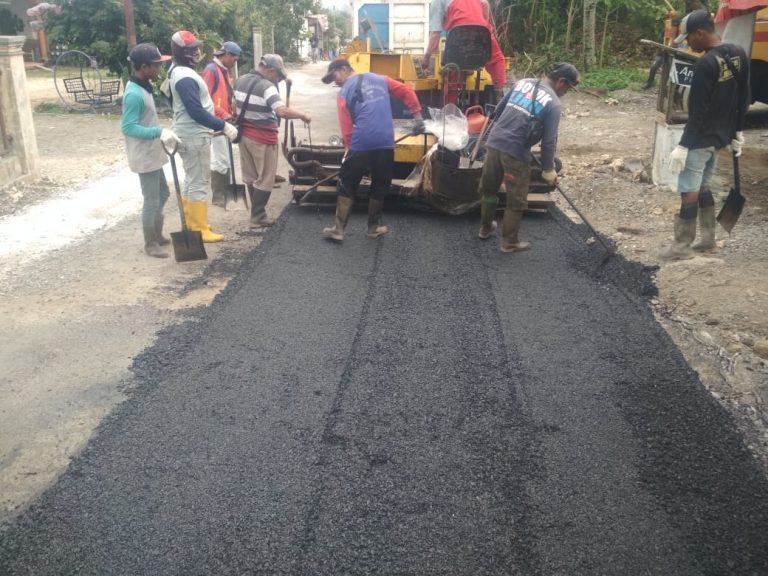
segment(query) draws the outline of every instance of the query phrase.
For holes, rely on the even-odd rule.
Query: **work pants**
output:
[[[530,165],[498,150],[493,148],[487,148],[487,152],[485,157],[480,181],[479,190],[481,196],[491,197],[498,196],[503,182],[506,194],[506,211],[525,211],[528,205],[527,200],[530,182]]]
[[[343,159],[339,174],[337,187],[339,195],[351,198],[355,196],[361,180],[366,173],[370,173],[371,181],[369,197],[375,200],[382,200],[390,190],[394,165],[394,149],[378,149],[376,150],[356,151],[348,150]]]
[[[191,202],[199,202],[206,201],[210,187],[211,139],[208,135],[195,137],[184,137],[178,149],[178,153],[181,158],[185,174],[182,194]]]
[[[226,136],[222,135],[211,138],[211,155],[210,170],[226,175],[230,168],[229,149]]]
[[[144,200],[142,210],[142,224],[145,229],[154,227],[158,216],[162,214],[164,206],[169,197],[169,190],[164,171],[161,167],[160,169],[150,172],[139,174],[141,189]]]

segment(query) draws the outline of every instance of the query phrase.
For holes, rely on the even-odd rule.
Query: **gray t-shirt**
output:
[[[554,160],[561,109],[561,104],[556,92],[542,81],[533,78],[521,79],[514,85],[504,108],[494,123],[487,141],[487,146],[505,153],[520,161],[531,162],[530,147],[541,141],[541,163],[544,170],[554,170]],[[535,103],[533,100],[535,91]]]

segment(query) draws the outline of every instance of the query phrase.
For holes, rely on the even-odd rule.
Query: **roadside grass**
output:
[[[606,67],[582,73],[580,86],[596,90],[606,90],[610,92],[623,89],[639,90],[646,80],[647,74],[645,70],[635,67]]]

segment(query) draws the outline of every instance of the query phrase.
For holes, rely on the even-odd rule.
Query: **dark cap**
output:
[[[287,79],[287,74],[282,57],[277,54],[264,54],[259,63],[261,65],[276,70],[283,80]]]
[[[162,55],[156,45],[149,43],[142,43],[137,45],[131,50],[128,58],[135,68],[138,69],[145,65],[164,62],[170,60],[172,56]]]
[[[686,41],[688,35],[700,29],[712,29],[714,24],[710,13],[705,9],[700,9],[692,12],[685,16],[681,22],[680,27],[680,33],[675,39],[675,44],[681,44]]]
[[[173,34],[172,38],[172,42],[178,46],[182,48],[191,48],[200,46],[203,42],[196,37],[193,33],[185,30],[181,30]]]
[[[549,72],[548,77],[553,80],[564,79],[573,89],[579,84],[579,73],[575,66],[569,63],[560,63],[555,65],[553,69]]]
[[[221,47],[213,54],[217,56],[220,56],[226,53],[229,53],[237,57],[240,57],[242,50],[239,45],[232,41],[228,41],[223,43]]]
[[[328,66],[327,72],[322,78],[322,82],[326,84],[330,84],[334,79],[334,73],[339,70],[346,67],[352,68],[348,60],[346,59],[336,59],[331,62]]]

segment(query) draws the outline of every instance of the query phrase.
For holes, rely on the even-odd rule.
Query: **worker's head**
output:
[[[258,65],[260,73],[266,78],[275,84],[277,84],[283,80],[287,80],[287,74],[282,57],[277,54],[265,54],[260,60]]]
[[[696,10],[705,9],[707,8],[705,4],[700,0],[686,0],[685,5],[685,15]]]
[[[326,74],[322,78],[322,82],[327,84],[334,83],[339,86],[343,86],[346,81],[350,76],[354,75],[354,71],[347,59],[336,59],[329,64]]]
[[[551,86],[559,97],[564,96],[570,89],[574,89],[579,85],[580,77],[578,70],[571,63],[559,63],[546,75]]]
[[[715,34],[714,22],[709,12],[705,9],[696,10],[685,16],[681,22],[680,27],[680,33],[675,40],[675,44],[681,44],[686,41],[689,47],[695,51],[700,51],[709,47]]]
[[[238,60],[242,53],[242,51],[238,44],[232,41],[226,41],[222,45],[214,54],[218,59],[222,65],[229,69],[233,68],[235,64]]]
[[[194,68],[198,63],[200,56],[199,46],[203,43],[191,32],[183,30],[177,32],[172,36],[171,45],[171,50],[174,62],[179,65]]]
[[[151,80],[158,77],[162,63],[171,59],[172,56],[162,55],[156,45],[149,43],[141,43],[136,46],[130,51],[128,59],[132,65],[134,70],[134,74],[138,79],[145,80]]]

